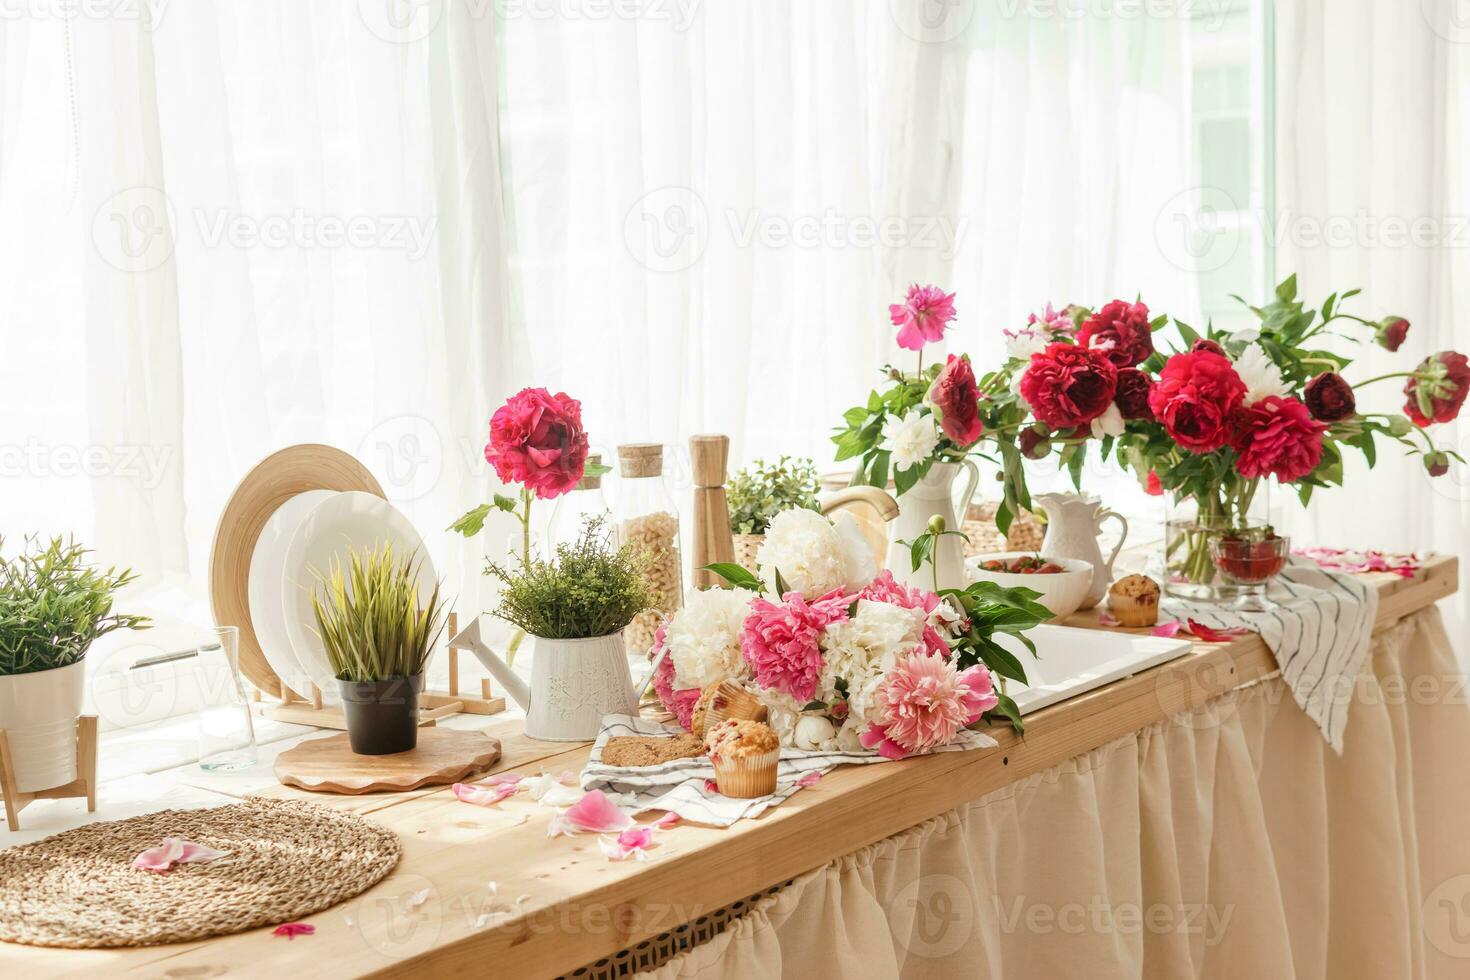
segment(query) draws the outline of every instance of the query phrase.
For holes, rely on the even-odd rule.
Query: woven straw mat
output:
[[[386,876],[398,862],[402,847],[394,832],[360,817],[310,802],[251,798],[241,803],[203,810],[168,810],[119,821],[91,824],[0,853],[0,939],[34,945],[79,948],[142,946],[196,940],[295,920],[355,897]],[[213,862],[180,864],[165,873],[136,870],[130,864],[140,852],[159,845],[165,837],[175,837],[231,852]]]

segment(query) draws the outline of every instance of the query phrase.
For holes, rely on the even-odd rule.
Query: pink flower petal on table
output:
[[[822,778],[824,774],[820,771],[814,771],[805,774],[796,781],[795,785],[802,787],[808,787],[816,785]]]
[[[481,782],[487,785],[503,785],[507,784],[514,785],[518,784],[527,777],[517,773],[500,773],[489,776]]]
[[[189,841],[167,836],[159,846],[141,852],[131,864],[135,869],[159,872],[167,871],[175,865],[185,863],[206,863],[228,855],[229,852],[217,850],[208,846]]]
[[[1184,627],[1184,623],[1180,621],[1176,620],[1165,623],[1161,623],[1155,626],[1151,632],[1152,636],[1170,638],[1175,637]]]
[[[717,780],[710,778],[706,778],[704,782],[704,788],[706,792],[713,793],[719,793]]]
[[[298,935],[313,935],[316,931],[314,925],[300,922],[279,924],[273,931],[274,936],[283,936],[292,941]]]
[[[631,815],[613,803],[599,790],[591,790],[567,810],[553,817],[550,823],[548,837],[554,837],[563,834],[586,833],[606,834],[623,832],[634,824]]]
[[[1251,634],[1251,630],[1239,627],[1229,628],[1214,628],[1207,626],[1192,619],[1188,619],[1188,631],[1198,638],[1207,642],[1228,642],[1234,638]]]
[[[667,811],[659,820],[655,822],[654,826],[661,830],[667,830],[678,824],[682,818],[677,812],[671,811]]]
[[[569,785],[561,781],[560,777],[547,772],[526,782],[533,799],[546,806],[564,807],[577,803],[582,797],[582,792],[575,784]]]
[[[1100,626],[1109,627],[1117,627],[1121,625],[1120,621],[1108,611],[1100,608],[1097,615],[1098,622]]]
[[[452,787],[453,794],[462,802],[486,807],[494,805],[515,794],[518,789],[517,783],[502,783],[498,785],[482,785],[455,783]]]

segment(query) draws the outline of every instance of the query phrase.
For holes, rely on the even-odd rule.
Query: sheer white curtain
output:
[[[1402,349],[1393,356],[1370,343],[1343,350],[1356,359],[1347,379],[1356,381],[1413,368],[1425,355],[1448,349],[1470,350],[1470,228],[1470,186],[1465,178],[1470,162],[1470,25],[1452,0],[1389,6],[1364,0],[1281,0],[1277,5],[1277,202],[1273,225],[1279,271],[1299,273],[1304,296],[1316,303],[1330,291],[1359,286],[1366,293],[1351,309],[1368,318],[1395,312],[1414,324]],[[1349,452],[1348,485],[1313,498],[1311,509],[1285,508],[1292,531],[1325,544],[1470,554],[1470,473],[1458,465],[1444,478],[1429,480],[1418,459],[1404,459],[1393,449],[1383,452],[1371,475],[1356,452]],[[1402,378],[1370,385],[1359,396],[1360,410],[1395,410],[1403,404]],[[1463,420],[1428,430],[1440,447],[1470,452],[1470,426]],[[1464,589],[1452,602],[1462,623],[1469,607]]]
[[[35,5],[35,15],[0,21],[5,86],[0,120],[0,324],[4,337],[0,444],[7,448],[2,533],[75,533],[111,561],[133,565],[156,582],[185,581],[201,596],[213,524],[235,482],[261,457],[292,442],[326,442],[358,455],[423,531],[442,571],[476,603],[480,545],[460,546],[439,531],[488,488],[480,449],[488,406],[508,392],[512,376],[500,188],[495,18],[468,4],[321,3],[155,4],[152,18],[90,16],[66,5]]]

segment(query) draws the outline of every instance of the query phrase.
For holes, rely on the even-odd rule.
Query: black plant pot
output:
[[[339,680],[350,745],[354,753],[366,755],[384,755],[408,751],[416,747],[418,726],[418,697],[423,685],[423,674],[408,677],[396,676],[373,682],[358,682]]]

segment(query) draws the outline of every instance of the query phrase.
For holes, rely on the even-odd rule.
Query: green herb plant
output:
[[[150,622],[147,617],[113,613],[113,593],[137,579],[132,570],[98,569],[85,560],[90,550],[68,539],[54,538],[43,544],[36,538],[27,538],[22,551],[9,561],[0,557],[0,676],[23,674],[70,666],[82,660],[94,640],[118,629],[148,629]]]
[[[775,515],[785,510],[799,508],[820,511],[818,496],[820,485],[813,462],[809,459],[796,459],[782,455],[776,463],[768,464],[759,460],[737,473],[726,488],[731,527],[734,533],[751,535],[764,534]]]
[[[411,677],[422,673],[445,624],[447,611],[437,582],[426,606],[420,606],[417,582],[421,561],[415,557],[396,559],[391,544],[386,543],[365,553],[351,552],[345,570],[339,557],[326,572],[312,569],[322,590],[311,595],[317,631],[337,679],[354,682],[373,682],[395,677]]]
[[[554,560],[536,559],[506,567],[494,562],[487,565],[487,572],[504,583],[500,603],[494,614],[529,635],[549,639],[576,639],[606,636],[622,629],[651,602],[642,573],[649,557],[631,544],[615,549],[604,516],[588,518],[575,541],[557,546]]]

